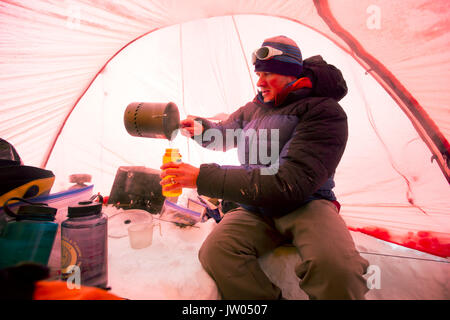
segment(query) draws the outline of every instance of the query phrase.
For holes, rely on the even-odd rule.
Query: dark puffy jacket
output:
[[[333,66],[328,64],[319,56],[304,60],[304,76],[308,77],[313,84],[312,88],[304,87],[289,93],[280,105],[274,106],[263,102],[259,93],[255,99],[239,109],[223,122],[215,123],[200,118],[205,129],[217,129],[204,131],[203,136],[196,136],[196,140],[206,147],[225,150],[231,147],[238,147],[238,153],[241,166],[220,166],[216,164],[202,164],[197,181],[198,194],[236,202],[249,210],[272,216],[280,216],[292,211],[312,199],[321,199],[336,200],[332,190],[334,173],[344,151],[348,135],[347,118],[345,112],[337,102],[347,93],[347,87],[340,71]],[[220,134],[227,139],[219,142]],[[232,133],[242,131],[231,139]]]

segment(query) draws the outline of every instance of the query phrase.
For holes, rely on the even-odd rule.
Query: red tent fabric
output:
[[[54,190],[64,189],[69,174],[81,172],[92,174],[97,191],[109,192],[117,168],[121,165],[142,165],[158,168],[167,142],[130,138],[123,129],[122,116],[126,105],[133,101],[175,101],[183,115],[213,116],[219,113],[230,113],[253,97],[256,88],[249,56],[264,38],[284,33],[296,40],[305,56],[319,54],[342,70],[349,84],[349,95],[341,102],[349,116],[350,136],[348,147],[336,174],[336,192],[342,204],[342,214],[350,228],[396,243],[444,257],[450,254],[449,164],[450,97],[449,10],[448,1],[410,0],[405,1],[371,0],[262,1],[254,2],[241,0],[221,1],[192,0],[179,2],[134,0],[130,1],[44,1],[9,0],[0,2],[0,136],[14,144],[25,164],[43,167],[54,171],[58,180]],[[210,153],[182,140],[176,140],[186,161],[197,164],[207,161],[221,163],[232,162],[234,154],[220,155]]]

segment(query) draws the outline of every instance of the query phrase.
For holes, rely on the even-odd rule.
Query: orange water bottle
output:
[[[179,149],[173,148],[167,148],[163,157],[163,164],[171,162],[177,163],[181,163],[182,159],[182,157],[180,153],[179,154]],[[176,197],[182,194],[182,188],[180,187],[181,188],[169,191],[164,191],[162,192],[163,196],[168,197]],[[169,179],[169,180],[175,176],[169,175],[164,178],[165,179]]]

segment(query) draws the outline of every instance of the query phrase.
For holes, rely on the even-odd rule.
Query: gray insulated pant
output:
[[[281,299],[281,290],[273,284],[262,270],[257,259],[264,254],[289,241],[295,245],[302,261],[296,266],[295,271],[300,280],[300,286],[308,295],[310,299],[363,299],[368,290],[364,276],[369,265],[368,261],[360,256],[349,232],[335,205],[328,200],[313,200],[304,206],[280,218],[267,218],[240,208],[228,212],[203,243],[199,253],[199,259],[204,268],[216,282],[223,299]]]

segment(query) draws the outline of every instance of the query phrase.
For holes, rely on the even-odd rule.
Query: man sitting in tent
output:
[[[215,281],[224,299],[278,299],[282,297],[280,289],[273,284],[261,269],[257,258],[287,242],[293,243],[297,247],[301,260],[295,271],[300,280],[300,287],[313,299],[363,299],[368,289],[363,274],[367,271],[368,263],[357,251],[352,238],[343,220],[339,215],[340,206],[332,190],[334,186],[334,173],[345,149],[348,133],[346,114],[337,102],[347,93],[347,87],[340,71],[317,56],[303,61],[300,50],[294,41],[283,35],[264,40],[262,47],[253,52],[253,61],[260,91],[254,99],[236,111],[226,120],[216,123],[200,118],[182,120],[184,134],[193,138],[206,147],[222,145],[224,149],[237,146],[241,166],[220,166],[216,164],[202,164],[199,169],[185,163],[169,163],[162,166],[161,179],[170,174],[176,177],[160,181],[165,191],[182,187],[197,188],[198,194],[236,202],[240,206],[228,212],[203,243],[199,253],[200,262]],[[264,162],[260,148],[266,148],[266,154],[276,152],[276,161]],[[212,129],[216,129],[213,142],[202,138]],[[223,141],[218,141],[217,131],[222,133]]]

